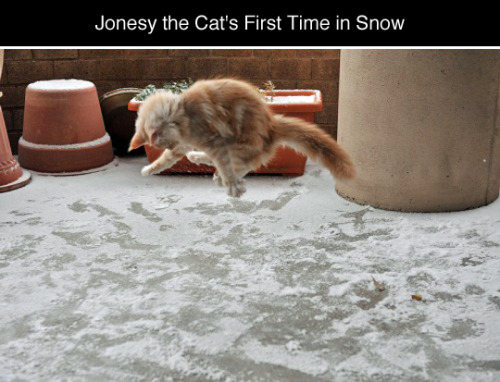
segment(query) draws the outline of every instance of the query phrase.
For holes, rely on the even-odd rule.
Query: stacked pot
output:
[[[13,156],[12,153],[1,106],[0,107],[0,193],[18,188],[28,183],[30,179],[30,174],[22,169],[19,164]],[[0,49],[0,80],[2,74],[4,53],[4,49]]]

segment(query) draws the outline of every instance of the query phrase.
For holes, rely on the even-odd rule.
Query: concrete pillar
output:
[[[340,144],[352,155],[357,171],[356,179],[349,181],[337,180],[337,192],[347,199],[385,209],[404,211],[429,212],[462,210],[489,204],[498,197],[500,185],[500,50],[342,50],[341,55],[340,72],[338,138]]]

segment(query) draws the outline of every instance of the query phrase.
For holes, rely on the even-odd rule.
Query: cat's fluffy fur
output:
[[[236,79],[199,80],[181,95],[165,91],[161,91],[148,97],[140,107],[136,123],[136,132],[130,143],[130,150],[146,144],[165,149],[162,155],[152,163],[141,170],[143,175],[156,174],[170,167],[185,155],[194,163],[214,165],[217,170],[213,177],[216,182],[227,187],[229,196],[239,197],[245,190],[242,179],[248,172],[256,169],[265,164],[272,158],[276,148],[281,145],[288,145],[323,164],[336,178],[353,178],[355,171],[352,162],[348,155],[331,136],[315,125],[299,119],[273,114],[261,96],[251,84]]]

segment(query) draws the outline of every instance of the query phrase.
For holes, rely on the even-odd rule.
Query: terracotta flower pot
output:
[[[127,155],[129,144],[135,132],[135,125],[136,113],[128,109],[128,102],[132,99],[142,90],[138,88],[121,88],[106,93],[99,98],[106,131],[110,135],[114,151],[118,155]],[[141,150],[133,150],[135,156]],[[141,152],[144,153],[144,148]]]
[[[277,113],[304,119],[309,122],[314,122],[316,112],[322,110],[323,106],[322,99],[322,93],[318,90],[274,90],[272,97],[270,92],[267,93],[266,99],[272,111]],[[293,149],[286,147],[280,147],[276,152],[275,157],[266,165],[252,172],[262,174],[274,174],[303,175],[305,168],[307,158]],[[212,173],[216,170],[210,166],[193,164],[185,157],[171,167],[160,174],[183,173]],[[146,153],[149,161],[152,162],[162,154],[163,150],[151,146],[145,145]],[[142,103],[133,99],[128,103],[129,110],[137,111]]]
[[[13,156],[11,150],[6,128],[1,107],[0,108],[0,192],[9,191],[23,186],[29,182],[30,178],[29,172],[23,171],[19,164]]]
[[[0,80],[2,76],[3,65],[4,59],[4,49],[0,49]]]
[[[11,150],[2,110],[0,106],[0,192],[9,191],[21,187],[28,183],[31,177],[29,172],[22,170],[19,164],[13,156]],[[4,50],[0,48],[0,78],[1,80],[3,66]],[[0,91],[0,98],[2,97],[2,93]]]
[[[22,166],[42,173],[64,174],[84,172],[101,167],[111,162],[114,158],[110,138],[105,129],[96,89],[94,84],[88,81],[78,80],[50,80],[36,82],[29,85],[26,90],[23,135],[19,141],[19,161]]]

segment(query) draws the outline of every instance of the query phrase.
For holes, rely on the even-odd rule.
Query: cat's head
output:
[[[133,137],[130,142],[129,151],[140,147],[146,144],[147,145],[171,149],[178,145],[181,139],[181,135],[180,131],[183,125],[187,123],[187,119],[185,115],[183,102],[181,96],[168,91],[160,91],[147,98],[139,108],[135,125],[136,129]]]

